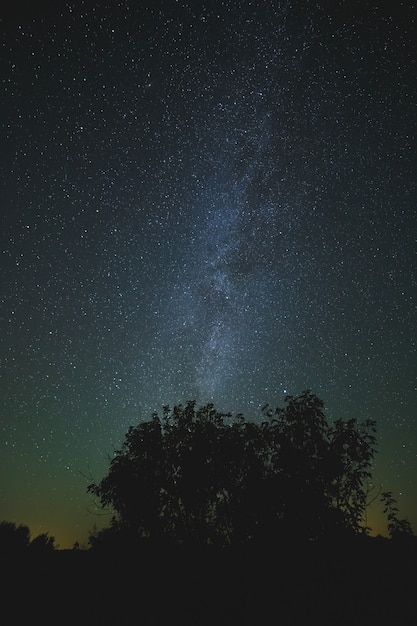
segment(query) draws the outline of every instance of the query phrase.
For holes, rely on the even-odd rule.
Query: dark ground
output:
[[[417,541],[399,545],[387,540],[368,539],[341,547],[335,544],[325,547],[312,544],[302,547],[287,544],[273,549],[263,548],[231,552],[173,551],[161,553],[149,550],[122,555],[96,554],[92,551],[56,551],[46,556],[7,557],[2,558],[1,585],[2,623],[19,626],[27,624],[93,626],[116,625],[220,626],[278,624],[291,626],[317,623],[321,626],[372,626],[382,624],[405,626],[417,624]]]

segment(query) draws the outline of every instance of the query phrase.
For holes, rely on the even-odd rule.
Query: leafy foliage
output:
[[[410,523],[407,519],[398,519],[398,508],[396,505],[397,503],[391,491],[381,492],[381,500],[384,505],[384,512],[387,516],[388,524],[388,531],[391,539],[400,540],[408,539],[411,537],[415,537]]]
[[[337,420],[332,426],[327,422],[322,401],[308,390],[297,397],[287,396],[284,408],[271,409],[268,405],[263,408],[264,419],[259,423],[248,421],[241,415],[219,413],[211,403],[197,409],[194,401],[173,407],[165,406],[161,417],[155,412],[150,420],[129,428],[124,443],[111,460],[109,473],[98,483],[88,485],[88,491],[98,497],[103,507],[110,507],[114,512],[112,528],[127,535],[185,543],[191,542],[221,545],[292,536],[315,539],[337,534],[366,532],[363,522],[371,464],[375,453],[375,422],[368,420],[364,422]]]

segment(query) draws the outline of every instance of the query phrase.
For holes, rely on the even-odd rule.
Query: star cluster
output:
[[[297,394],[308,387],[323,399],[331,417],[377,419],[379,450],[375,465],[375,484],[394,490],[402,513],[417,527],[416,316],[417,222],[416,119],[416,28],[414,12],[406,2],[390,9],[369,2],[171,1],[43,2],[2,12],[2,87],[0,369],[0,443],[1,447],[0,518],[28,524],[35,533],[50,531],[63,547],[84,539],[97,519],[85,491],[89,476],[100,479],[128,427],[166,404],[214,401],[216,408],[258,419],[261,404],[281,405],[286,394]],[[386,532],[376,512],[371,520],[376,532]]]

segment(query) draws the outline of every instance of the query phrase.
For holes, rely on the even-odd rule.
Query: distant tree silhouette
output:
[[[335,421],[332,426],[325,418],[323,401],[307,389],[299,397],[287,396],[284,408],[271,409],[267,404],[263,409],[264,419],[259,423],[248,421],[240,414],[233,418],[231,414],[218,412],[211,403],[197,409],[195,401],[189,401],[185,406],[163,407],[162,418],[155,412],[150,420],[129,428],[122,446],[111,460],[108,474],[98,483],[91,483],[86,490],[98,497],[103,507],[110,507],[114,513],[110,528],[90,536],[90,544],[98,543],[113,533],[126,538],[147,537],[160,541],[224,545],[292,536],[308,539],[317,539],[346,533],[355,534],[367,532],[363,522],[371,464],[375,453],[375,422],[369,419],[360,424],[356,419]]]
[[[29,548],[32,553],[40,554],[44,554],[49,553],[55,550],[55,538],[47,533],[43,533],[36,536],[30,543]]]
[[[8,521],[2,521],[0,524],[0,553],[15,554],[19,554],[24,552],[28,549],[30,542],[30,531],[28,526],[22,524],[18,525],[16,523]]]
[[[31,533],[29,527],[23,524],[18,524],[8,521],[2,521],[0,524],[0,554],[6,554],[15,555],[28,553],[43,554],[55,550],[55,539],[47,533],[43,533],[35,537],[31,541],[30,537]]]

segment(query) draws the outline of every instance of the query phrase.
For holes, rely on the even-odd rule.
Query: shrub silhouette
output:
[[[2,521],[0,524],[0,553],[5,554],[22,554],[28,549],[30,542],[30,531],[28,526],[21,524],[17,526],[14,522],[6,521]]]
[[[31,542],[29,546],[30,551],[35,554],[45,554],[53,552],[56,549],[55,544],[55,538],[47,533],[43,533],[36,536]]]
[[[31,540],[29,526],[22,524],[18,524],[8,521],[2,521],[0,524],[0,554],[5,555],[16,555],[29,553],[38,554],[44,554],[55,550],[55,539],[46,532],[36,536]]]
[[[111,460],[108,474],[98,483],[91,483],[86,490],[99,498],[102,507],[112,508],[113,516],[110,528],[98,537],[90,537],[90,543],[111,535],[111,531],[127,537],[139,537],[182,544],[203,544],[226,545],[292,537],[300,539],[316,539],[367,532],[363,522],[371,464],[375,453],[375,422],[371,420],[360,423],[355,419],[328,423],[324,414],[324,404],[316,395],[307,390],[297,397],[287,396],[284,407],[273,410],[267,404],[263,409],[264,420],[259,423],[248,421],[240,414],[236,416],[218,412],[212,403],[197,408],[194,400],[184,406],[164,407],[162,417],[155,412],[150,420],[129,428],[122,446]]]
[[[384,512],[387,516],[388,526],[388,531],[391,539],[398,541],[408,541],[412,538],[414,542],[415,540],[414,534],[410,523],[407,519],[398,519],[398,508],[396,505],[397,503],[391,491],[381,492],[381,501],[384,506]]]

